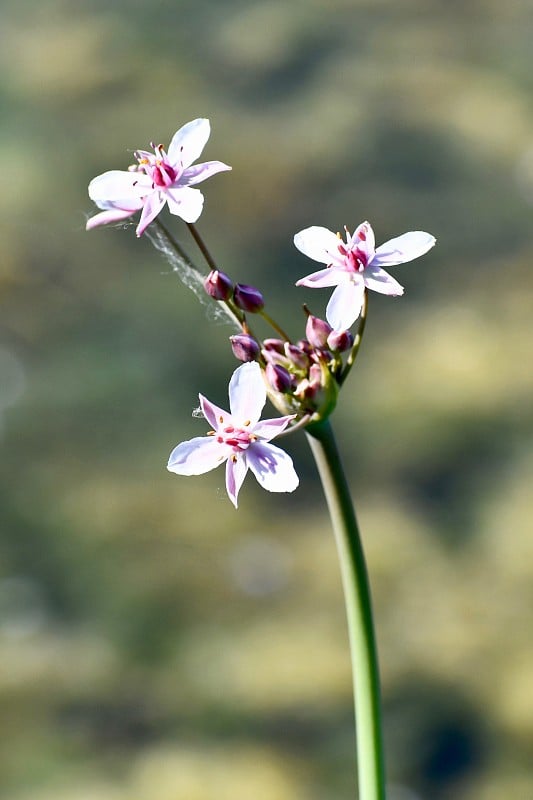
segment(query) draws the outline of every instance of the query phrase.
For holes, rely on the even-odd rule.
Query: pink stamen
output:
[[[229,425],[220,431],[217,437],[218,442],[226,444],[238,451],[247,449],[252,442],[256,440],[256,437],[243,429]]]

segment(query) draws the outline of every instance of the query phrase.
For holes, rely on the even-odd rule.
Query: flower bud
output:
[[[256,340],[248,334],[243,333],[230,336],[230,340],[233,353],[238,360],[245,362],[257,361],[260,351],[260,347]]]
[[[284,393],[290,390],[292,386],[292,379],[290,373],[283,367],[277,364],[267,363],[265,370],[265,374],[268,382],[273,389],[277,392]]]
[[[327,338],[327,344],[332,351],[343,352],[350,349],[353,345],[354,341],[354,336],[349,330],[339,331],[333,330]]]
[[[264,306],[264,300],[262,294],[254,287],[242,284],[236,284],[234,291],[234,301],[238,308],[248,312],[253,313],[260,311]]]
[[[284,348],[287,359],[298,369],[307,369],[309,362],[309,357],[299,347],[288,342],[285,342]]]
[[[309,314],[306,325],[306,336],[309,342],[315,347],[325,347],[332,329],[330,325],[324,320]]]
[[[316,351],[315,349],[307,339],[299,339],[296,343],[297,347],[310,357],[313,357]]]
[[[233,283],[227,274],[219,270],[212,270],[204,281],[204,288],[208,295],[217,300],[226,301],[231,297],[233,290]]]
[[[267,338],[262,341],[264,351],[273,351],[283,355],[284,352],[284,344],[281,339],[271,338]]]

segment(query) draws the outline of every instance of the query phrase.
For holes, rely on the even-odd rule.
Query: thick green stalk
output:
[[[382,741],[379,672],[368,575],[353,504],[330,423],[326,420],[308,427],[306,433],[320,476],[332,521],[340,563],[347,614],[353,677],[356,729],[359,800],[385,800],[385,781],[383,745]]]

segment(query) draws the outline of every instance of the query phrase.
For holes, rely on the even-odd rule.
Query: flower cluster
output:
[[[368,289],[391,296],[403,295],[403,287],[383,268],[406,263],[426,253],[435,243],[434,237],[422,231],[409,232],[376,247],[373,229],[367,221],[360,224],[352,235],[345,228],[345,239],[323,227],[313,226],[296,233],[293,243],[301,253],[327,266],[296,281],[298,286],[317,288],[335,287],[325,310],[325,319],[312,315],[304,305],[306,316],[305,337],[293,342],[266,312],[262,292],[248,284],[236,283],[225,273],[215,267],[193,224],[202,212],[204,197],[194,186],[215,174],[232,168],[220,161],[211,161],[193,165],[202,152],[211,132],[208,119],[196,119],[177,130],[168,147],[151,144],[153,152],[143,150],[135,151],[136,163],[126,171],[112,170],[92,179],[88,193],[101,211],[87,221],[87,229],[119,221],[141,212],[136,232],[140,237],[167,204],[169,212],[185,220],[212,270],[202,282],[208,296],[225,306],[242,330],[230,338],[233,353],[243,364],[234,372],[229,385],[230,412],[223,411],[200,394],[201,411],[213,430],[206,436],[181,443],[172,451],[167,469],[181,475],[200,475],[226,462],[226,492],[235,506],[245,475],[250,469],[262,487],[272,492],[293,491],[299,483],[291,459],[284,451],[269,442],[289,428],[319,422],[327,418],[335,407],[338,392],[354,362],[364,330]],[[261,316],[278,335],[260,340],[252,330],[247,317],[251,314]],[[259,420],[267,395],[283,416],[277,419]],[[349,329],[358,321],[356,334]]]

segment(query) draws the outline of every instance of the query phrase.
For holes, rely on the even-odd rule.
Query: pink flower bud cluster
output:
[[[336,373],[341,364],[339,352],[335,353],[329,345],[328,340],[332,333],[328,323],[310,315],[306,330],[307,338],[299,340],[296,344],[278,339],[267,339],[262,342],[261,354],[265,364],[265,376],[268,384],[275,393],[286,395],[294,401],[300,412],[313,414],[322,407],[325,401],[330,402],[330,393],[336,394],[335,379]],[[350,339],[353,344],[353,338],[350,333],[345,343]]]
[[[252,286],[238,283],[234,285],[230,277],[225,273],[220,270],[212,270],[206,278],[204,282],[205,291],[214,299],[225,302],[232,300],[234,304],[238,309],[251,313],[256,313],[262,310],[264,306],[264,300],[260,291]]]
[[[342,353],[351,349],[354,343],[353,334],[348,330],[335,330],[328,322],[309,313],[306,308],[307,316],[305,337],[295,343],[281,338],[266,338],[262,342],[252,335],[243,317],[241,332],[229,337],[233,353],[240,362],[259,362],[272,397],[276,398],[278,405],[299,415],[314,414],[325,406],[330,407],[336,396],[338,389],[337,383],[343,367]],[[204,281],[205,290],[215,300],[225,302],[241,312],[258,313],[264,309],[263,295],[255,287],[244,284],[235,284],[227,274],[219,270],[213,270]]]

